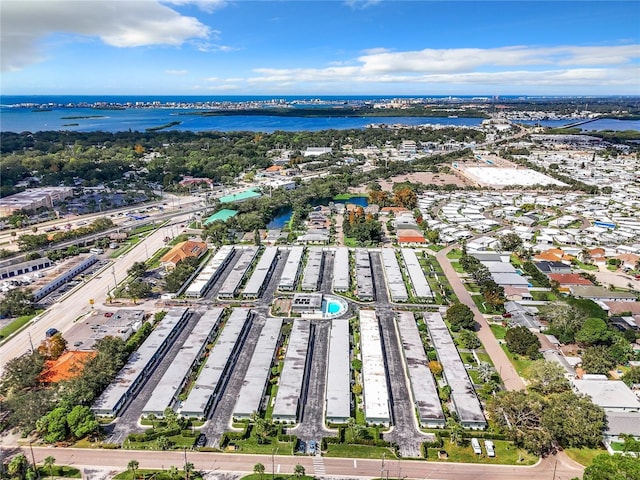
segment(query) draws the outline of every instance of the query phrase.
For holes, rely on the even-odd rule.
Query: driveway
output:
[[[479,326],[477,333],[479,338],[482,343],[485,350],[490,357],[493,363],[495,368],[499,373],[507,390],[521,390],[525,388],[525,385],[500,345],[491,331],[489,325],[474,303],[469,293],[465,288],[460,278],[451,265],[451,263],[445,255],[455,246],[449,246],[436,254],[436,258],[441,266],[452,288],[460,302],[470,307],[474,314],[475,321]]]

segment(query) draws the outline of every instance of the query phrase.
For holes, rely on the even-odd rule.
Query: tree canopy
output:
[[[541,346],[540,342],[536,335],[524,326],[519,326],[508,329],[505,335],[505,340],[510,351],[514,353],[532,358],[537,358],[539,355],[539,350]]]
[[[475,330],[475,323],[473,311],[466,304],[456,303],[448,308],[444,318],[450,323],[452,330],[457,331],[461,329]]]

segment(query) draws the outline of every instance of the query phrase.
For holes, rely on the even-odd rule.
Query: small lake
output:
[[[287,208],[281,210],[278,215],[273,218],[267,225],[267,229],[283,229],[287,223],[291,219],[292,213],[292,208]],[[346,203],[355,204],[364,207],[368,206],[368,198],[364,196],[351,197],[351,198],[347,200],[331,200],[335,203]],[[328,205],[330,201],[326,201],[318,204],[319,205]]]

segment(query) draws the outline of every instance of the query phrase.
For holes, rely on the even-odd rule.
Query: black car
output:
[[[206,446],[207,440],[207,439],[206,435],[202,434],[200,434],[197,439],[195,445],[200,448]]]

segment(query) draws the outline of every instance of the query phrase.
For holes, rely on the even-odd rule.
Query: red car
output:
[[[108,318],[113,316],[113,313],[111,312],[107,312],[103,315]]]

